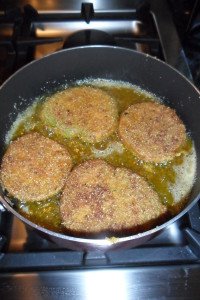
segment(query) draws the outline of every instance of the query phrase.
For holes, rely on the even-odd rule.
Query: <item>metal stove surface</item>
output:
[[[87,253],[62,249],[42,238],[34,232],[29,230],[18,220],[6,212],[1,214],[1,225],[6,221],[7,226],[4,233],[9,237],[0,258],[0,291],[1,299],[107,299],[156,299],[199,299],[200,253],[198,243],[194,237],[200,237],[200,229],[199,208],[198,203],[185,217],[172,225],[155,238],[143,246],[127,250],[104,253],[98,252],[91,252]]]
[[[74,272],[73,270],[65,271],[56,271],[37,273],[28,273],[15,274],[11,282],[7,281],[6,274],[1,280],[0,286],[2,291],[1,295],[2,299],[11,299],[15,300],[22,299],[42,299],[86,299],[90,300],[111,299],[121,300],[142,299],[200,299],[197,295],[199,282],[199,269],[195,266],[182,265],[181,269],[177,271],[177,268],[173,266],[167,266],[163,272],[163,267],[154,267],[150,269],[145,267],[128,269],[123,268],[119,269],[99,270],[81,270]],[[10,297],[8,297],[6,290],[10,289]],[[167,271],[167,276],[165,275]]]

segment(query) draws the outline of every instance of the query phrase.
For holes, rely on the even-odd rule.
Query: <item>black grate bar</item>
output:
[[[175,264],[196,262],[198,259],[197,257],[191,250],[188,246],[181,247],[180,245],[176,247],[154,247],[144,248],[141,250],[140,248],[127,250],[122,252],[123,251],[118,251],[107,254],[109,258],[110,264],[115,264],[119,265],[123,264],[127,264],[135,266],[140,265],[160,265],[164,264],[171,265]]]
[[[1,271],[16,270],[28,270],[26,269],[36,270],[57,269],[61,269],[69,267],[73,267],[81,266],[83,261],[83,253],[76,251],[69,251],[65,250],[67,251],[63,251],[57,252],[58,251],[48,252],[43,252],[21,253],[6,253],[0,257],[0,267]]]
[[[3,255],[0,259],[0,266],[1,272],[7,272],[13,270],[40,270],[38,271],[47,270],[60,270],[88,266],[111,267],[115,265],[132,266],[142,266],[164,265],[164,264],[171,265],[183,263],[193,263],[198,261],[198,258],[187,245],[183,247],[152,247],[145,249],[136,248],[134,249],[119,251],[114,251],[106,253],[97,252],[93,253],[85,254],[83,252],[65,251],[44,252],[24,253],[8,253]]]
[[[183,48],[175,26],[166,0],[161,1],[157,0],[153,0],[151,3],[151,10],[157,30],[160,40],[165,61],[169,64],[174,67],[178,70],[189,79],[192,81],[193,80]]]
[[[190,244],[190,247],[194,254],[198,256],[200,259],[200,233],[196,232],[193,230],[189,228],[187,228],[185,229],[186,237],[188,240]]]
[[[159,43],[159,39],[157,38],[150,37],[146,36],[148,37],[115,37],[116,42],[121,41],[129,42],[142,43]]]
[[[198,202],[196,205],[192,207],[188,213],[188,216],[190,224],[192,229],[200,233],[200,210]]]

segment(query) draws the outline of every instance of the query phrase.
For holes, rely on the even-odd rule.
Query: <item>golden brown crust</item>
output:
[[[46,101],[45,100],[41,114],[41,119],[49,126],[53,127],[56,132],[68,138],[79,136],[81,138],[85,141],[91,143],[99,142],[105,139],[117,129],[117,111],[116,104],[112,98],[105,92],[99,89],[90,87],[75,87],[57,93],[52,96]]]
[[[11,195],[18,199],[25,201],[40,201],[48,198],[59,192],[63,187],[65,182],[66,176],[69,172],[72,166],[71,158],[67,150],[56,142],[35,132],[36,133],[30,133],[23,136],[12,142],[9,146],[3,158],[1,168],[1,181],[2,185]]]
[[[74,168],[68,177],[66,184],[61,197],[60,208],[63,224],[68,230],[73,232],[90,233],[117,232],[135,228],[159,217],[166,213],[166,207],[161,204],[157,194],[143,178],[127,169],[123,168],[115,168],[102,160],[90,160]]]
[[[185,126],[179,118],[174,110],[164,105],[152,102],[147,102],[143,103],[137,104],[131,106],[121,114],[119,125],[119,135],[124,144],[139,158],[145,161],[159,163],[173,159],[186,139],[186,133]]]

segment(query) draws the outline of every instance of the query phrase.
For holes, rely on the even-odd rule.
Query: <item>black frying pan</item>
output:
[[[130,50],[122,48],[107,46],[85,46],[61,51],[34,62],[26,66],[17,72],[3,84],[0,90],[0,157],[4,152],[4,141],[6,133],[10,128],[18,113],[27,108],[33,101],[38,96],[47,91],[52,91],[61,84],[66,83],[70,83],[87,78],[99,78],[126,81],[139,86],[144,89],[151,92],[164,99],[165,103],[176,110],[177,113],[184,122],[194,141],[198,157],[200,153],[200,95],[197,89],[185,78],[175,70],[166,64],[149,56]],[[197,164],[197,178],[191,193],[190,199],[187,206],[176,216],[167,222],[153,229],[140,234],[120,238],[114,243],[106,239],[99,239],[77,238],[53,232],[37,225],[28,220],[15,211],[11,204],[8,203],[2,193],[0,195],[3,205],[16,216],[25,223],[59,244],[65,247],[77,250],[99,249],[106,250],[116,248],[123,248],[136,246],[145,242],[185,214],[197,201],[200,193],[200,163],[198,158]]]

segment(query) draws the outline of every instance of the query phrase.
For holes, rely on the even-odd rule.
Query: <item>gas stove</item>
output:
[[[200,257],[200,207],[198,202],[186,215],[170,226],[159,235],[144,245],[130,249],[103,253],[99,251],[85,252],[63,249],[42,237],[21,222],[0,206],[0,299],[7,299],[117,299],[199,299]],[[154,0],[150,1],[95,1],[91,2],[71,1],[24,1],[3,1],[0,7],[0,82],[2,83],[19,68],[31,61],[37,59],[64,48],[74,47],[82,45],[95,44],[115,45],[140,51],[156,57],[167,62],[200,87],[199,78],[198,29],[200,24],[198,15],[199,1],[163,1]]]

